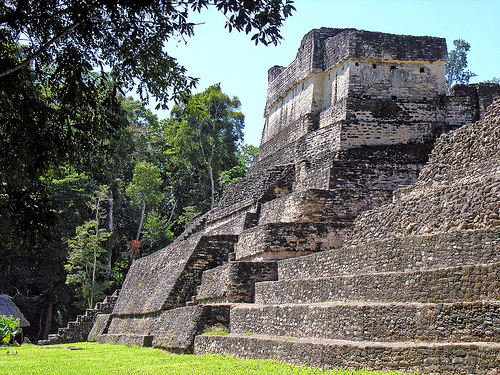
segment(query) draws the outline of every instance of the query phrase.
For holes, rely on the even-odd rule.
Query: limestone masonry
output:
[[[455,85],[447,95],[443,68],[448,56],[443,38],[395,35],[351,29],[320,28],[305,34],[294,61],[287,67],[275,66],[269,70],[265,122],[259,154],[246,177],[229,186],[216,208],[200,217],[169,246],[133,263],[111,314],[99,314],[89,340],[160,347],[177,352],[217,352],[244,357],[267,358],[326,367],[361,367],[422,372],[497,374],[500,367],[500,100],[500,85],[491,84]],[[217,336],[201,335],[208,326],[227,326],[230,334]]]

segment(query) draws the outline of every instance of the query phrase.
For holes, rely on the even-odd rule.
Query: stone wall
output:
[[[500,301],[480,301],[475,302],[435,303],[394,303],[390,304],[370,303],[340,302],[309,305],[234,305],[231,311],[231,334],[250,334],[301,338],[313,337],[327,339],[340,336],[346,340],[362,341],[394,342],[407,340],[461,342],[485,341],[490,342],[500,342],[500,330],[493,324],[493,320],[500,318]]]
[[[398,100],[422,102],[433,100],[437,97],[446,93],[446,88],[444,78],[442,74],[445,60],[432,61],[424,60],[417,61],[399,60],[380,60],[359,59],[355,60],[347,60],[345,69],[349,69],[349,96],[356,98]]]
[[[264,305],[297,303],[306,304],[341,301],[384,302],[417,302],[421,303],[490,300],[500,300],[500,263],[492,263],[487,265],[471,265],[424,270],[351,274],[342,276],[331,275],[326,278],[293,280],[280,280],[276,282],[264,282],[256,284],[255,295],[255,303]]]
[[[268,97],[266,107],[266,115],[279,99],[283,97],[306,78],[312,74],[332,70],[349,58],[369,59],[383,61],[406,61],[443,62],[447,60],[447,49],[445,40],[441,38],[386,34],[352,29],[340,29],[323,28],[313,30],[304,36],[295,59],[286,69],[273,67],[269,77]],[[268,138],[264,134],[262,143],[266,142]],[[441,85],[442,92],[444,92],[444,80]]]
[[[280,280],[295,279],[312,279],[343,275],[371,273],[424,270],[447,267],[478,264],[485,264],[489,262],[500,263],[500,253],[498,249],[500,245],[500,228],[492,228],[487,230],[462,231],[449,233],[439,233],[423,235],[399,236],[376,241],[372,241],[355,246],[346,246],[341,249],[309,255],[304,257],[280,261],[278,271]]]
[[[256,282],[273,280],[277,280],[277,266],[276,262],[230,262],[208,271],[204,272],[202,282],[198,289],[196,300],[197,303],[205,304],[222,303],[249,303],[254,301],[254,286]]]
[[[456,230],[489,228],[500,226],[500,167],[498,163],[500,156],[500,135],[499,128],[500,100],[496,100],[483,120],[461,128],[440,138],[430,157],[430,161],[422,171],[417,184],[396,192],[394,203],[383,208],[384,215],[379,215],[375,212],[368,212],[359,219],[349,243],[357,244],[376,239],[413,234],[444,232]]]
[[[306,364],[311,367],[344,368],[354,369],[365,368],[376,370],[448,374],[468,374],[491,375],[496,374],[500,364],[498,353],[500,349],[500,345],[485,345],[481,343],[469,343],[445,344],[423,342],[407,343],[400,342],[389,345],[382,345],[378,342],[366,342],[362,345],[349,341],[326,339],[284,337],[279,339],[273,339],[268,336],[251,335],[216,336],[197,336],[195,343],[195,354],[212,353],[216,352],[225,355],[230,355],[242,358],[248,358],[250,353],[252,358],[271,359],[302,365]]]
[[[272,68],[272,74],[269,74],[270,81],[268,83],[268,94],[266,108],[266,113],[274,103],[288,92],[300,82],[310,75],[314,73],[323,71],[324,40],[342,31],[342,29],[321,28],[317,30],[312,30],[303,37],[295,59],[287,68],[281,69]],[[267,139],[266,132],[265,128],[261,144],[265,143]],[[278,74],[275,74],[280,70],[282,71]]]

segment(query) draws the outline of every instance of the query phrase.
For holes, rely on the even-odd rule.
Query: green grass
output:
[[[120,346],[122,345],[101,345],[97,343],[78,343],[72,344],[44,347],[29,345],[24,345],[20,347],[10,347],[0,346],[0,367],[2,375],[13,374],[62,374],[66,375],[73,374],[181,374],[211,375],[224,374],[238,375],[257,374],[261,375],[268,374],[276,375],[283,374],[304,374],[373,375],[382,373],[364,371],[331,371],[289,365],[267,360],[242,360],[216,354],[206,355],[176,355],[158,349]],[[18,354],[13,354],[14,349]]]
[[[204,330],[202,334],[205,335],[228,335],[229,333],[229,329],[221,325],[214,325],[216,326],[209,327]]]

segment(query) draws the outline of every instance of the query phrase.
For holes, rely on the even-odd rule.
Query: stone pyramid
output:
[[[451,198],[468,181],[481,181],[481,174],[469,178],[459,167],[467,151],[457,157],[456,172],[446,171],[443,151],[434,151],[431,161],[442,168],[427,166],[417,180],[439,135],[480,119],[500,89],[497,84],[457,85],[446,95],[443,66],[447,58],[445,39],[386,34],[352,29],[321,28],[305,34],[294,61],[287,67],[275,66],[270,69],[264,129],[259,154],[247,177],[228,187],[217,208],[197,219],[174,243],[152,255],[134,261],[112,313],[99,316],[94,331],[99,341],[154,346],[178,352],[221,352],[242,356],[272,358],[311,365],[385,368],[484,372],[486,358],[497,358],[498,348],[493,343],[496,330],[489,330],[486,321],[498,325],[495,300],[497,234],[491,227],[497,219],[494,210],[468,214],[478,203],[462,204],[463,215],[458,220],[446,210],[452,209],[439,190],[440,185]],[[207,326],[226,325],[231,335],[219,336],[200,335]],[[480,153],[472,154],[470,172],[481,169],[472,165]],[[401,215],[404,204],[414,207],[414,211]],[[395,189],[417,183],[413,188],[398,189],[392,204]],[[454,329],[461,321],[466,328]],[[484,121],[493,122],[491,112]]]

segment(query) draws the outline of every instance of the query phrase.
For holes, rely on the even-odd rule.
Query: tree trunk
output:
[[[113,236],[113,211],[114,207],[112,191],[110,188],[109,195],[109,224],[108,229],[111,234],[109,239],[107,243],[108,249],[106,263],[106,278],[109,280],[111,276],[112,261],[113,243],[114,242],[111,237]]]
[[[91,290],[90,295],[89,308],[92,308],[93,306],[94,297],[95,283],[96,266],[97,260],[97,240],[98,242],[97,225],[96,227],[96,237],[94,242],[93,251],[93,260],[92,277]]]
[[[141,231],[143,223],[144,216],[145,214],[145,210],[146,204],[145,199],[143,199],[142,206],[141,216],[138,230],[136,238],[136,241],[139,241]]]
[[[212,144],[212,148],[210,158],[208,164],[210,178],[211,186],[211,205],[210,209],[212,209],[214,208],[214,204],[215,186],[213,173],[212,160],[213,162],[214,150],[215,146],[216,145]]]
[[[92,275],[91,288],[89,306],[87,307],[92,308],[93,306],[94,299],[95,281],[96,268],[97,260],[97,245],[98,241],[99,221],[99,215],[100,201],[99,199],[96,208],[96,223],[95,238],[93,246],[93,262]]]
[[[215,188],[214,183],[213,170],[210,164],[209,168],[209,172],[211,184],[211,207],[209,208],[213,209],[214,207],[214,202]]]
[[[47,314],[45,322],[44,337],[43,335],[44,340],[47,340],[50,332],[52,318],[53,302],[53,296],[51,295],[49,299],[49,304],[47,308]]]

